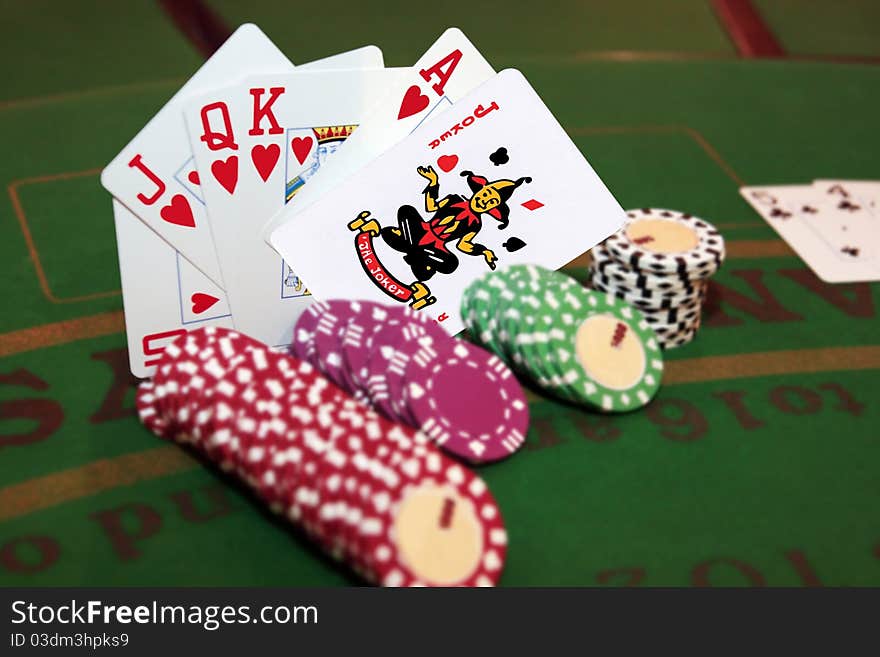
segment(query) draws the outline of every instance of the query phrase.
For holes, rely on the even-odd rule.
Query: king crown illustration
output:
[[[336,140],[344,139],[351,135],[358,125],[341,125],[337,126],[315,127],[313,130],[319,143]]]

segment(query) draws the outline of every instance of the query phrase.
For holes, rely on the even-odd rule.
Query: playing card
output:
[[[484,83],[445,112],[422,125],[407,138],[349,179],[342,193],[329,193],[272,233],[270,242],[295,268],[318,298],[365,298],[389,304],[406,303],[433,316],[452,335],[464,328],[458,310],[462,290],[485,271],[518,263],[533,263],[556,269],[595,245],[623,225],[625,213],[521,73],[508,69]]]
[[[103,171],[101,179],[104,187],[136,214],[194,265],[218,284],[223,284],[205,214],[204,201],[199,174],[195,167],[186,129],[181,112],[186,99],[215,87],[227,85],[247,75],[291,71],[294,65],[255,25],[247,24],[240,27],[166,104]],[[382,52],[373,45],[308,64],[304,66],[324,69],[338,68],[382,67]]]
[[[408,72],[397,81],[378,105],[371,110],[360,128],[328,166],[323,167],[297,201],[283,210],[264,226],[262,233],[266,240],[274,229],[290,220],[295,214],[344,181],[352,174],[397,143],[429,118],[439,114],[496,73],[475,47],[458,28],[447,29]]]
[[[113,199],[113,208],[119,258],[127,339],[131,373],[138,377],[145,378],[153,375],[158,358],[166,346],[192,328],[213,325],[232,327],[231,316],[224,291],[141,221],[118,200]]]
[[[187,105],[185,115],[207,205],[212,234],[235,323],[235,328],[273,347],[286,348],[290,343],[294,321],[310,301],[308,290],[300,283],[295,266],[291,269],[260,237],[259,228],[289,200],[309,186],[309,181],[335,149],[354,131],[368,109],[382,98],[390,84],[402,74],[401,69],[379,69],[317,72],[297,71],[288,74],[249,78],[239,85],[211,92]]]
[[[825,185],[752,186],[741,188],[740,193],[822,280],[831,283],[880,280],[880,269],[878,237],[880,229],[876,212],[868,196],[849,191],[838,182]]]
[[[813,185],[815,189],[821,193],[836,197],[839,203],[846,200],[856,204],[861,204],[875,215],[880,207],[880,181],[862,180],[843,180],[821,179],[814,181]],[[843,209],[850,210],[851,206]]]
[[[880,250],[880,220],[877,205],[877,192],[880,187],[875,183],[856,181],[826,180],[828,181],[814,181],[813,188],[829,202],[825,204],[827,213],[807,216],[807,221],[813,230],[822,236],[833,250],[841,255],[841,259],[845,264],[870,261],[877,263]]]

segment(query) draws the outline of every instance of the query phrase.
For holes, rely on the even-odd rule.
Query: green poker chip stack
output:
[[[564,274],[533,265],[516,265],[501,270],[489,272],[471,283],[463,292],[461,313],[473,339],[508,362],[519,375],[546,393],[569,402],[605,412],[626,412],[645,406],[659,390],[663,371],[663,356],[657,336],[641,312],[612,294],[588,290],[574,279]]]

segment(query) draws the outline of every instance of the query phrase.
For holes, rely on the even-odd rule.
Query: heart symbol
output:
[[[265,183],[271,174],[280,156],[280,147],[276,144],[271,144],[267,147],[258,144],[251,149],[251,157],[254,165],[258,173]]]
[[[196,292],[191,296],[192,308],[192,312],[195,314],[201,314],[210,308],[220,300],[216,297],[205,293]]]
[[[231,194],[233,194],[238,181],[238,157],[234,155],[224,160],[217,160],[211,164],[211,169],[212,173],[217,181]]]
[[[191,183],[196,185],[200,185],[200,180],[198,171],[193,170],[189,173],[187,177]]]
[[[429,98],[421,92],[421,89],[416,85],[412,85],[406,92],[403,98],[398,115],[398,121],[423,111],[429,105]]]
[[[457,164],[459,160],[457,155],[444,155],[439,157],[437,161],[438,165],[443,172],[448,172],[452,170]]]
[[[313,147],[313,141],[312,137],[301,138],[297,137],[293,139],[291,144],[293,152],[300,165],[302,165]]]
[[[160,215],[163,220],[169,223],[185,227],[194,228],[196,224],[188,201],[182,194],[175,194],[172,198],[170,203],[161,209]]]
[[[424,388],[417,383],[411,382],[408,388],[409,399],[414,400],[419,399],[424,396],[425,392]]]

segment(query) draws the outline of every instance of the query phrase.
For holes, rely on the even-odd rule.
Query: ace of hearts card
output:
[[[436,40],[411,68],[404,69],[384,93],[382,101],[373,106],[359,128],[335,157],[318,172],[294,202],[287,206],[269,220],[260,232],[266,240],[274,229],[287,222],[301,210],[332,190],[362,167],[399,142],[423,123],[449,109],[457,101],[496,73],[478,50],[458,28],[449,28]]]
[[[270,243],[295,268],[317,298],[365,298],[388,304],[404,303],[431,315],[452,335],[464,329],[458,308],[462,291],[472,280],[488,271],[514,264],[534,263],[556,270],[620,228],[626,215],[601,180],[520,72],[507,69],[473,90],[444,113],[423,124],[407,138],[271,233]]]

